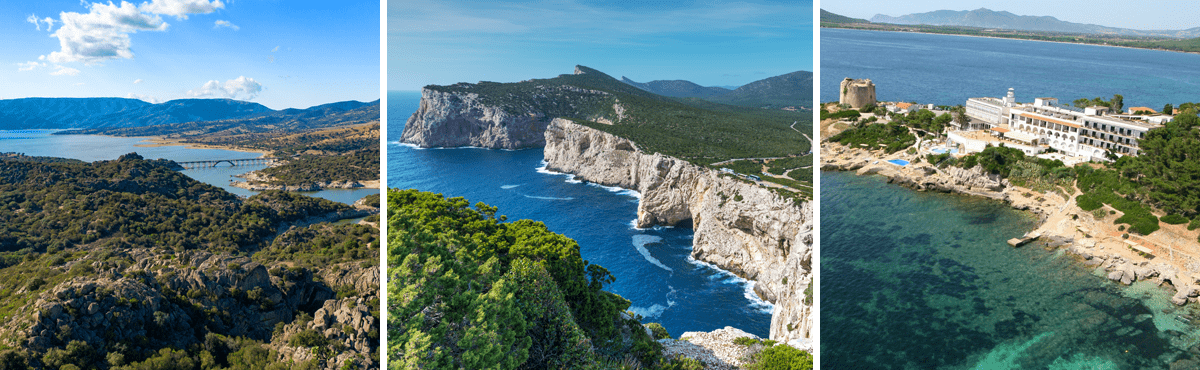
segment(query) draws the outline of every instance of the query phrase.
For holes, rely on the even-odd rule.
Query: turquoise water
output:
[[[541,149],[518,150],[456,149],[417,149],[396,143],[410,114],[417,109],[420,93],[390,91],[388,95],[388,187],[405,189],[411,188],[465,198],[472,202],[483,202],[497,207],[509,220],[530,219],[543,222],[552,230],[578,241],[583,259],[607,268],[618,280],[604,288],[632,301],[630,310],[644,317],[643,322],[659,322],[676,338],[685,331],[707,331],[732,326],[763,337],[769,334],[771,305],[756,299],[746,281],[689,258],[694,235],[690,228],[657,227],[649,229],[635,229],[632,224],[636,217],[637,193],[573,181],[570,177],[541,170],[543,154]]]
[[[111,160],[128,153],[135,152],[147,159],[170,159],[178,162],[203,160],[252,158],[259,157],[258,153],[213,149],[191,149],[184,146],[161,146],[157,147],[139,146],[149,144],[145,138],[132,138],[89,135],[50,135],[57,130],[0,130],[0,152],[15,152],[33,156],[45,156],[69,158],[86,161]],[[265,165],[245,166],[232,166],[223,164],[215,168],[182,170],[181,172],[196,180],[220,187],[232,193],[242,196],[251,196],[257,192],[230,186],[230,181],[237,179],[233,176],[265,168]],[[359,199],[370,194],[378,193],[378,189],[334,189],[315,192],[299,192],[302,194],[350,204]]]
[[[1166,369],[1174,363],[1181,368],[1195,368],[1194,356],[1200,335],[1196,328],[1174,319],[1192,311],[1170,305],[1168,293],[1147,281],[1128,286],[1116,285],[1061,250],[1047,250],[1035,243],[1021,248],[1010,248],[1004,240],[1022,235],[1035,225],[1031,216],[996,201],[948,194],[919,192],[886,183],[883,177],[840,172],[821,172],[821,367],[835,369]]]
[[[840,82],[846,77],[871,79],[875,84],[878,99],[882,101],[912,101],[945,105],[963,105],[969,97],[1002,97],[1011,86],[1020,102],[1032,102],[1035,97],[1056,97],[1061,102],[1097,97],[1110,98],[1115,94],[1124,95],[1124,107],[1143,106],[1159,109],[1168,103],[1200,102],[1196,92],[1200,86],[1200,55],[1183,53],[1087,45],[943,35],[834,29],[821,29],[821,102],[838,101]]]

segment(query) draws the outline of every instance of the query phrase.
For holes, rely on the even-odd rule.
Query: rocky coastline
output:
[[[245,179],[247,181],[241,181],[231,180],[230,185],[236,187],[256,191],[279,190],[304,192],[325,190],[328,189],[346,189],[379,188],[379,181],[367,181],[363,182],[351,180],[339,181],[330,181],[312,182],[300,185],[286,185],[272,184],[276,179],[268,175],[265,175],[257,171],[253,171],[235,176]]]
[[[1192,268],[1199,261],[1178,251],[1182,258],[1173,255],[1150,258],[1132,249],[1126,240],[1144,244],[1162,244],[1162,239],[1170,236],[1131,236],[1112,223],[1111,219],[1119,217],[1120,213],[1107,207],[1101,208],[1114,212],[1108,216],[1098,219],[1095,213],[1081,210],[1075,203],[1075,193],[1065,198],[1057,192],[1040,193],[1014,185],[996,175],[984,173],[979,167],[966,169],[950,166],[939,168],[923,162],[917,156],[900,152],[892,154],[848,147],[832,142],[823,142],[821,146],[821,171],[853,171],[859,175],[882,175],[891,183],[922,191],[934,191],[983,197],[1003,201],[1014,209],[1028,211],[1038,219],[1037,226],[1026,235],[1048,248],[1060,248],[1076,257],[1086,266],[1104,269],[1108,279],[1126,285],[1145,279],[1159,286],[1169,285],[1174,294],[1171,300],[1176,306],[1200,302],[1200,272]],[[910,165],[901,166],[887,162],[894,159],[908,160]],[[1165,225],[1164,229],[1178,226]]]
[[[559,118],[552,118],[540,112],[513,113],[500,107],[484,104],[478,94],[441,92],[426,87],[422,92],[420,108],[408,119],[400,142],[427,148],[468,146],[495,149],[545,148],[547,169],[576,175],[579,179],[638,191],[642,194],[636,223],[638,227],[690,224],[696,232],[692,257],[753,281],[756,295],[774,304],[770,338],[781,342],[809,338],[812,325],[811,304],[806,304],[804,292],[811,280],[812,203],[797,204],[762,187],[719,176],[716,172],[665,155],[639,152],[633,142]],[[607,93],[589,90],[569,92],[573,94],[595,95]]]
[[[710,263],[744,278],[755,281],[754,290],[760,297],[776,305],[772,318],[770,338],[782,342],[809,338],[812,324],[811,306],[805,303],[804,291],[811,280],[812,203],[797,204],[766,189],[672,157],[643,152],[631,141],[560,118],[552,120],[545,133],[545,160],[549,170],[573,174],[581,180],[638,191],[642,195],[637,208],[637,227],[690,224],[695,232],[692,258]]]

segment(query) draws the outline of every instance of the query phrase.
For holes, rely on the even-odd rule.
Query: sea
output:
[[[921,104],[962,105],[971,97],[1003,97],[1012,87],[1018,102],[1031,102],[1037,97],[1054,97],[1064,104],[1080,98],[1111,99],[1114,94],[1122,94],[1125,107],[1144,106],[1157,110],[1169,103],[1200,102],[1200,54],[1196,54],[1092,45],[963,36],[853,30],[822,28],[821,33],[821,62],[820,101],[838,102],[840,82],[845,78],[870,79],[875,84],[877,99],[881,101],[914,101]]]
[[[1200,330],[1186,318],[1198,315],[1193,307],[1174,307],[1167,290],[1146,280],[1127,287],[1107,280],[1104,270],[1086,266],[1074,256],[1036,244],[1013,248],[1004,241],[1032,230],[1037,222],[1029,213],[1014,210],[999,201],[956,195],[920,192],[890,184],[880,176],[859,176],[849,172],[821,172],[820,247],[821,365],[830,369],[1200,369]],[[1015,88],[1018,102],[1049,95],[1067,101],[1122,93],[1126,106],[1146,105],[1156,109],[1165,104],[1199,100],[1193,95],[1200,80],[1200,55],[1096,46],[939,35],[822,29],[822,101],[837,101],[837,84],[844,77],[873,79],[879,99],[954,105],[976,96],[1002,96],[1010,86]]]
[[[118,159],[123,154],[136,153],[147,159],[169,159],[178,162],[224,159],[243,159],[260,157],[259,153],[217,149],[188,148],[180,145],[164,146],[151,146],[147,138],[103,136],[99,135],[53,135],[57,130],[0,130],[0,152],[14,152],[32,156],[44,156],[77,159],[89,162]],[[249,197],[259,192],[230,186],[231,180],[242,180],[234,176],[265,168],[267,165],[232,166],[226,162],[212,168],[181,170],[182,173],[196,180],[216,186],[243,197]],[[302,194],[350,204],[368,195],[378,193],[379,189],[329,189],[313,192],[298,192]]]
[[[633,191],[582,182],[572,176],[545,170],[542,149],[504,150],[471,148],[421,149],[398,142],[407,119],[419,107],[420,93],[413,91],[389,91],[388,99],[387,185],[392,188],[427,191],[496,206],[509,220],[528,219],[544,222],[550,230],[578,241],[584,260],[607,268],[618,280],[604,288],[632,301],[630,310],[644,317],[642,323],[659,322],[675,337],[687,331],[709,331],[730,326],[764,337],[768,336],[772,306],[755,296],[750,282],[690,257],[694,233],[687,227],[634,228],[639,194]]]

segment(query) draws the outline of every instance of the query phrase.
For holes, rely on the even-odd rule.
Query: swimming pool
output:
[[[957,153],[957,149],[955,148],[948,149],[942,148],[935,148],[930,150],[932,152],[936,154],[943,154],[948,152],[951,153]]]
[[[891,160],[887,160],[887,162],[901,166],[905,166],[909,164],[909,161],[897,159],[893,159]]]

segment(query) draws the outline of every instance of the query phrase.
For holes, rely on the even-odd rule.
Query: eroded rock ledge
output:
[[[563,119],[553,119],[545,131],[545,160],[550,170],[574,174],[580,179],[605,185],[637,190],[642,196],[637,212],[637,227],[691,223],[695,233],[692,257],[755,281],[755,290],[761,298],[776,304],[772,319],[770,338],[782,342],[809,337],[811,324],[811,307],[805,304],[804,291],[811,280],[812,203],[796,204],[764,188],[721,176],[717,172],[669,156],[644,153],[631,141]]]

